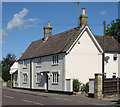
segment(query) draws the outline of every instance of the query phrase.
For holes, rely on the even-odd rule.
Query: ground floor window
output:
[[[53,72],[52,75],[52,83],[58,83],[58,72]]]
[[[27,83],[27,74],[23,74],[23,83]]]
[[[19,74],[15,74],[14,77],[15,83],[17,83],[18,75]]]
[[[36,83],[40,83],[41,81],[41,75],[42,74],[38,73],[36,75]]]

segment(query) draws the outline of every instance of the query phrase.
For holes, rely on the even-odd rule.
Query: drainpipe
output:
[[[32,89],[32,59],[30,59],[30,89]]]
[[[104,56],[105,56],[103,51],[102,56],[102,79],[103,77],[102,81],[103,87],[102,94],[104,94]]]

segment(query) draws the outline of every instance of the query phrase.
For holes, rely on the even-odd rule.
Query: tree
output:
[[[2,78],[5,82],[6,81],[10,80],[10,76],[9,72],[10,68],[16,60],[16,56],[13,54],[9,54],[11,53],[7,54],[5,58],[3,58],[2,63]]]
[[[8,66],[8,68],[10,68],[16,60],[16,56],[13,54],[9,53],[9,55],[8,53],[4,59],[3,57],[2,64],[4,66]]]
[[[9,68],[6,66],[2,66],[2,79],[7,82],[7,81],[11,79],[10,76],[9,72]]]
[[[106,34],[108,36],[113,36],[116,40],[120,42],[120,19],[115,19],[117,20],[113,20],[111,23],[107,25]]]

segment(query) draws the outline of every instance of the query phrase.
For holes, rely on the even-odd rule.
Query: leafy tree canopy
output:
[[[106,34],[108,36],[113,36],[114,38],[120,42],[120,19],[115,19],[117,20],[113,20],[110,24],[107,25]]]
[[[9,53],[9,55],[8,53],[4,59],[3,57],[2,64],[4,66],[8,66],[8,68],[11,67],[16,60],[16,56],[13,54]]]
[[[8,53],[4,59],[3,57],[2,64],[2,78],[5,82],[6,81],[10,80],[11,77],[9,73],[10,68],[16,60],[16,56],[13,54],[9,53],[9,55]]]

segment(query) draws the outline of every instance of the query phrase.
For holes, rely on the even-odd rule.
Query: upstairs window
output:
[[[58,55],[53,55],[53,64],[58,64]]]
[[[116,73],[113,73],[113,76],[111,77],[116,78]]]
[[[53,72],[52,75],[52,83],[56,83],[54,84],[58,83],[58,72]]]
[[[27,74],[23,74],[23,83],[27,83]]]
[[[41,66],[41,58],[38,58],[36,64],[36,66]]]
[[[26,61],[23,61],[23,68],[27,68],[27,65]]]
[[[116,61],[117,61],[117,54],[114,54],[113,56],[113,60]]]

